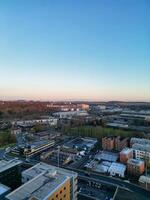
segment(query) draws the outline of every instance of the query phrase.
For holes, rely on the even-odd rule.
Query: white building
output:
[[[15,124],[19,126],[25,125],[29,125],[42,124],[49,124],[51,126],[56,126],[57,124],[58,119],[57,121],[57,119],[53,117],[49,117],[49,118],[38,119],[28,120],[16,121],[12,122],[13,126]]]
[[[138,144],[147,145],[147,144],[150,145],[150,140],[149,139],[139,138],[131,138],[130,143],[131,146],[136,143]]]
[[[74,116],[88,116],[88,115],[87,111],[79,110],[78,111],[74,111],[62,112],[57,112],[52,115],[55,117],[57,117],[61,119],[66,118],[70,119]]]
[[[134,157],[137,159],[141,159],[145,160],[146,158],[150,163],[150,145],[148,144],[138,144],[136,143],[132,145],[132,148],[134,153]]]
[[[150,176],[141,175],[139,179],[139,183],[141,187],[142,185],[142,187],[147,189],[150,190]]]
[[[116,176],[116,175],[120,177],[124,177],[126,169],[126,165],[114,162],[113,162],[110,167],[108,171],[109,172],[111,176]]]

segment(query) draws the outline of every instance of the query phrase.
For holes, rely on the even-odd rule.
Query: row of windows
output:
[[[61,197],[60,200],[63,200],[63,197],[65,199],[66,198],[66,194],[64,194],[62,199]],[[56,198],[58,198],[58,194],[57,193]],[[53,200],[54,200],[54,198],[50,199]]]
[[[54,197],[59,198],[59,194],[55,194],[57,195]],[[61,189],[59,193],[62,194],[63,191]],[[63,198],[66,198],[66,194],[65,195],[64,193]],[[63,189],[65,192],[66,188],[66,187],[64,187]],[[54,198],[53,198],[50,200],[54,200]],[[59,199],[62,200],[62,198]]]

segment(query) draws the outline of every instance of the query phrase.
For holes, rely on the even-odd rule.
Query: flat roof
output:
[[[84,137],[86,138],[78,137],[70,141],[63,145],[64,147],[75,148],[82,148],[86,147],[90,148],[91,147],[97,143],[97,139],[96,138],[92,138]]]
[[[149,144],[150,146],[150,140],[149,139],[139,138],[131,138],[130,142],[133,143],[145,144]]]
[[[75,176],[77,176],[77,173],[67,170],[53,166],[49,165],[45,163],[38,163],[38,164],[24,171],[22,174],[31,177],[31,179],[20,187],[6,196],[7,199],[12,200],[22,200],[32,198],[30,197],[40,200],[46,199],[49,196],[65,183],[68,180],[72,177]]]
[[[126,162],[129,164],[132,164],[138,166],[144,163],[144,161],[142,160],[137,159],[139,160],[136,159],[130,159]]]
[[[150,176],[146,176],[142,175],[141,177],[140,175],[139,182],[144,183],[149,183],[150,185]]]
[[[125,148],[119,153],[127,154],[133,151],[131,148]]]
[[[6,199],[15,200],[19,200],[30,199],[28,198],[34,197],[39,200],[42,200],[52,193],[57,190],[58,186],[60,187],[66,181],[70,178],[65,176],[58,174],[54,177],[50,177],[48,173],[44,173],[46,174],[41,174],[27,182],[23,185],[11,193],[6,196],[8,198]]]
[[[17,159],[14,159],[9,161],[3,160],[1,160],[0,163],[0,173],[2,173],[4,171],[9,169],[22,163],[22,161]]]
[[[119,163],[113,162],[110,167],[108,171],[110,171],[108,172],[112,171],[119,173],[123,173],[122,172],[124,173],[126,169],[126,165]]]
[[[9,191],[11,189],[5,185],[4,185],[0,183],[0,195],[1,195]]]
[[[95,155],[95,159],[101,160],[105,160],[113,162],[117,161],[118,157],[118,153],[114,153],[106,151],[102,151],[100,152]]]
[[[44,140],[40,140],[28,143],[29,146],[30,144],[31,148],[37,148],[41,147],[45,145],[48,145],[54,143],[54,140],[48,141],[50,140],[46,140],[42,139]]]
[[[150,153],[150,144],[142,144],[134,143],[132,146],[132,147],[134,150],[138,150],[148,152]]]

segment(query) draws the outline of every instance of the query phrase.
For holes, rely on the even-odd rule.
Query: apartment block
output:
[[[126,147],[128,147],[129,139],[130,138],[123,138],[119,136],[117,137],[115,137],[115,150],[116,150],[120,151]]]
[[[110,136],[111,137],[106,137],[102,138],[102,146],[103,150],[113,150],[114,149],[115,141],[114,137]]]
[[[133,150],[129,148],[124,148],[120,153],[120,162],[123,163],[127,163],[128,160],[132,158],[133,158]]]
[[[127,138],[121,138],[120,136],[116,136],[112,137],[114,136],[108,136],[110,137],[106,137],[102,138],[102,146],[104,150],[114,150],[112,149],[119,151],[126,147],[128,147],[128,143],[129,139]]]
[[[134,153],[134,157],[137,159],[141,159],[145,161],[147,161],[148,164],[150,164],[150,145],[148,144],[140,144],[136,143],[132,145],[132,148]]]
[[[144,165],[144,161],[140,160],[133,159],[129,159],[127,162],[127,172],[129,175],[138,176],[144,173],[145,168]]]

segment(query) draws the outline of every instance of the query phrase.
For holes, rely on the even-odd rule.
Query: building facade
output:
[[[115,142],[114,137],[105,137],[103,138],[102,139],[102,146],[103,150],[113,150],[114,148],[114,146]]]
[[[134,157],[137,159],[141,159],[148,163],[149,165],[150,163],[150,145],[148,144],[140,144],[136,143],[132,145],[132,148],[134,153]]]
[[[133,158],[133,150],[129,148],[124,148],[120,153],[120,162],[123,163],[127,163],[128,160],[132,158]]]
[[[122,138],[119,136],[115,138],[115,150],[116,150],[120,151],[126,147],[128,147],[129,139],[130,138]]]
[[[77,173],[71,171],[46,164],[41,162],[30,168],[22,172],[22,183],[24,184],[6,196],[6,200],[25,200],[23,199],[32,200],[77,200]]]
[[[144,163],[144,161],[140,160],[133,159],[129,159],[127,162],[127,172],[129,175],[138,176],[144,173],[145,168]]]
[[[145,189],[146,189],[150,190],[150,176],[146,176],[142,175],[141,177],[140,175],[139,181],[139,185]]]

